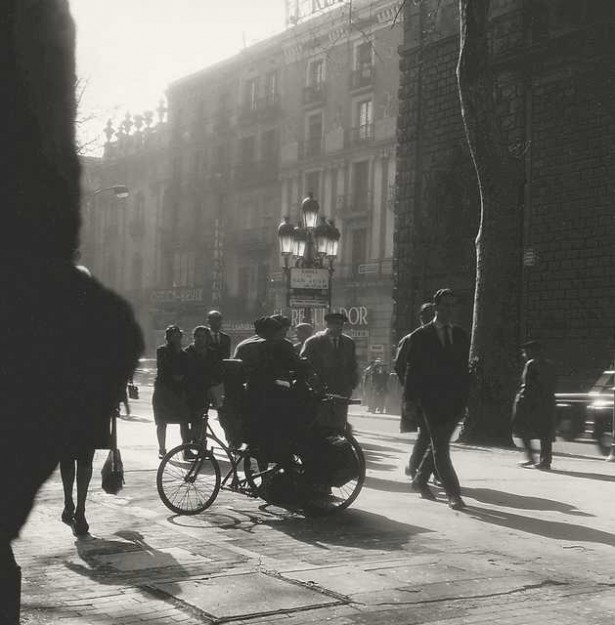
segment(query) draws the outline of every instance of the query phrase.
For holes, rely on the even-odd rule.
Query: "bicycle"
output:
[[[310,468],[309,454],[299,449],[276,459],[267,458],[257,446],[248,444],[237,448],[229,446],[214,430],[208,418],[205,417],[200,442],[179,445],[169,451],[163,458],[158,469],[156,482],[159,495],[165,506],[177,514],[192,515],[202,512],[213,504],[221,490],[228,490],[263,499],[269,503],[300,509],[307,514],[329,514],[346,508],[354,502],[363,487],[366,469],[364,456],[358,441],[348,433],[339,434],[350,446],[356,467],[351,478],[339,485],[314,482],[314,472]],[[273,492],[271,486],[276,480],[287,485],[292,484],[296,491],[288,496],[293,502],[285,504]],[[361,401],[333,395],[327,395],[320,401],[331,404],[335,402],[356,403]],[[223,476],[220,466],[220,458],[230,466]]]

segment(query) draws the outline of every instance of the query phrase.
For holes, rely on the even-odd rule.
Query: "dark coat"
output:
[[[467,402],[470,380],[468,367],[469,339],[465,331],[457,326],[452,326],[452,346],[448,351],[442,346],[434,321],[417,329],[409,335],[408,340],[404,391],[406,399],[417,399],[424,413],[437,420],[457,419],[463,411]]]
[[[512,426],[514,435],[526,438],[548,438],[553,436],[555,427],[555,395],[556,377],[553,365],[550,361],[544,358],[536,358],[527,361],[522,374],[520,388],[514,400]]]
[[[231,339],[229,335],[221,331],[218,332],[219,336],[219,343],[214,343],[213,339],[213,335],[210,329],[210,336],[208,342],[208,360],[210,368],[210,373],[213,385],[220,384],[223,378],[222,365],[222,360],[230,358],[231,350]]]
[[[180,423],[189,419],[189,414],[186,393],[185,378],[187,370],[187,356],[183,350],[177,351],[166,345],[158,347],[156,354],[157,360],[157,372],[152,400],[155,422],[159,424],[164,423]]]
[[[192,343],[184,351],[186,355],[185,362],[185,388],[189,405],[192,411],[204,411],[208,404],[208,390],[212,384],[211,364],[208,358],[208,352],[203,353],[198,351]]]
[[[327,331],[321,331],[308,338],[305,342],[300,355],[306,358],[317,374],[328,392],[347,396],[351,395],[359,380],[355,343],[349,336],[342,334],[339,340],[339,347],[335,349],[331,336]]]

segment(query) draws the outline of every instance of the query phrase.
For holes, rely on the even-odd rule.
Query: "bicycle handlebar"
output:
[[[363,400],[342,396],[343,395],[333,394],[328,393],[324,395],[325,400],[334,401],[340,403],[344,403],[348,405],[361,405],[362,401]]]

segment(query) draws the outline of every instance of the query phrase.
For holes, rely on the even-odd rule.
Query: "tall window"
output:
[[[195,279],[195,254],[192,252],[185,252],[177,251],[174,256],[173,263],[173,287],[180,287],[193,286]]]
[[[357,126],[357,134],[356,138],[359,140],[365,140],[371,138],[372,132],[373,115],[372,110],[372,101],[369,99],[357,103],[357,110],[356,114]]]
[[[360,70],[365,69],[363,68],[371,67],[372,63],[372,46],[371,42],[361,42],[355,49],[355,69]]]
[[[352,164],[352,194],[353,210],[358,211],[364,210],[368,207],[369,197],[369,161],[361,161]]]
[[[276,100],[277,96],[277,79],[278,81],[277,71],[271,71],[266,74],[265,79],[265,96],[267,104],[274,104]]]
[[[364,263],[367,256],[367,233],[366,229],[362,228],[360,229],[352,230],[351,239],[351,263],[356,264]]]
[[[258,76],[247,81],[245,85],[245,105],[248,110],[254,110],[257,108],[258,94]]]
[[[307,122],[307,133],[306,152],[306,156],[314,156],[320,154],[321,150],[323,128],[322,113],[318,113],[309,116]]]
[[[324,61],[321,59],[317,59],[310,62],[308,69],[308,86],[318,89],[321,87],[324,81]]]

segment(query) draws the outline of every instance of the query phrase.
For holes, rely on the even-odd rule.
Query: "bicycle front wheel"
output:
[[[221,480],[220,469],[217,461],[209,451],[197,445],[191,444],[183,444],[172,449],[163,457],[157,472],[157,489],[160,497],[165,506],[177,514],[188,515],[198,514],[206,509],[214,502],[220,489]]]

